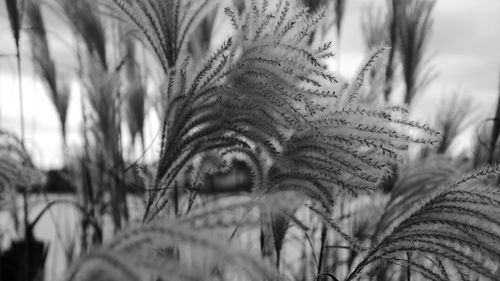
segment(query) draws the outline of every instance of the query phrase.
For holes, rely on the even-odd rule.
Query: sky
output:
[[[415,118],[431,121],[436,111],[437,106],[444,102],[444,96],[457,98],[470,97],[475,111],[474,119],[479,121],[491,117],[498,98],[500,71],[500,0],[438,0],[433,13],[434,23],[429,48],[431,63],[438,75],[413,106]],[[22,80],[25,104],[26,143],[33,156],[36,163],[45,168],[59,167],[62,162],[59,126],[55,112],[43,87],[35,76],[29,61],[29,45],[24,41],[22,53],[24,59]],[[19,134],[20,130],[19,115],[19,103],[15,59],[11,56],[2,56],[15,53],[14,43],[10,33],[4,1],[0,1],[0,64],[0,127]],[[363,9],[366,5],[384,5],[386,0],[348,0],[343,25],[340,48],[340,74],[346,77],[352,77],[366,56],[361,29],[361,17]],[[65,22],[52,11],[48,11],[45,18],[48,29],[52,55],[63,72],[68,74],[67,79],[73,81],[74,50],[71,44],[73,36]],[[73,96],[70,105],[68,121],[69,141],[70,147],[79,145],[80,112],[78,85],[72,81]],[[150,141],[154,138],[156,124],[151,124],[155,118],[150,118],[146,132],[146,139]],[[471,141],[465,137],[456,150],[467,149]],[[335,43],[336,37],[330,39]],[[26,40],[26,36],[22,36],[22,40]],[[150,152],[155,153],[155,147]]]

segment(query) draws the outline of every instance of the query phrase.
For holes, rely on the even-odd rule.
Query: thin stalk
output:
[[[301,271],[302,273],[300,281],[301,280],[307,280],[308,260],[307,249],[306,245],[308,237],[307,238],[307,233],[305,233],[304,238],[302,250],[302,254],[300,259],[301,263]]]
[[[495,155],[496,145],[500,132],[500,76],[499,78],[499,89],[497,105],[495,116],[493,120],[493,126],[491,134],[490,144],[489,147],[488,164],[492,165],[495,160],[494,153]]]
[[[394,63],[394,58],[397,46],[397,18],[396,18],[398,14],[397,9],[397,0],[391,1],[392,12],[390,15],[390,21],[389,25],[390,31],[390,37],[389,39],[391,47],[389,51],[387,64],[385,72],[384,95],[385,101],[388,102],[389,100],[390,94],[392,90],[393,71]]]
[[[119,177],[120,178],[116,179],[119,190],[120,198],[120,205],[121,219],[126,223],[128,222],[129,218],[128,206],[127,201],[127,191],[124,179],[125,179],[125,168],[123,156],[124,154],[124,150],[122,138],[122,131],[120,126],[122,118],[122,112],[118,106],[117,110],[117,124],[116,122],[117,130],[117,149],[115,159],[118,170]],[[113,38],[114,47],[116,50],[120,50],[120,36],[119,25],[120,23],[114,18],[110,19],[111,31]],[[120,52],[116,52],[116,56],[115,60],[120,63],[117,65],[123,64],[126,59],[122,59]],[[117,93],[117,100],[122,100],[122,96],[119,90]]]
[[[22,74],[21,67],[21,60],[19,42],[16,42],[16,55],[17,67],[18,85],[19,97],[20,115],[21,137],[21,144],[24,148],[25,133],[25,129],[24,110],[24,100],[22,87],[21,72]]]
[[[411,270],[410,266],[411,262],[411,257],[409,252],[406,253],[407,261],[408,265],[406,269],[407,281],[411,281]]]
[[[326,249],[325,245],[326,245],[327,232],[327,228],[325,224],[322,224],[321,237],[320,251],[319,255],[319,259],[317,267],[317,274],[320,275],[322,271],[324,256],[325,255],[324,252]]]
[[[337,39],[337,72],[341,73],[340,72],[340,65],[341,61],[340,60],[341,36],[342,28],[342,24],[344,17],[345,9],[347,2],[348,1],[342,0],[336,0],[334,1],[335,7],[335,15]]]
[[[78,202],[64,199],[56,199],[58,200],[51,201],[41,210],[35,218],[28,226],[28,227],[32,230],[45,213],[51,209],[51,207],[57,204],[65,204],[73,206],[79,210],[84,217],[86,217],[95,229],[96,231],[100,233],[101,231],[100,227],[93,218],[92,215],[87,212],[84,206],[81,206]]]
[[[338,281],[338,280],[334,275],[329,273],[324,272],[319,274],[318,274],[315,279],[315,281],[319,281],[322,276],[327,277],[334,281]]]
[[[124,184],[125,174],[125,170],[123,156],[123,151],[122,134],[121,130],[120,121],[118,121],[117,125],[117,149],[115,159],[118,163],[114,163],[119,166],[118,167],[119,178],[115,180],[119,190],[120,199],[121,219],[123,219],[126,224],[129,219],[128,207],[127,202],[127,194],[126,185]],[[121,120],[121,112],[118,107],[117,112],[117,116],[118,120]],[[118,92],[117,100],[121,100],[120,92]]]
[[[28,210],[27,189],[28,187],[26,186],[23,191],[23,199],[24,221],[25,238],[24,257],[25,266],[24,270],[23,279],[27,281],[29,280],[30,265],[29,262],[30,253],[29,240],[32,239],[32,232],[29,221],[28,214]]]
[[[80,44],[78,42],[77,38],[75,38],[76,46],[76,51],[78,66],[78,70],[77,72],[80,83],[80,98],[82,118],[82,135],[84,143],[84,153],[81,160],[81,186],[82,184],[81,193],[84,208],[89,212],[91,217],[96,218],[96,205],[91,176],[84,159],[90,159],[90,154],[89,141],[86,129],[88,125],[84,95],[84,88],[82,85],[84,71],[83,68],[83,62]],[[81,223],[81,235],[80,240],[82,252],[85,252],[89,247],[87,238],[88,220],[82,218]],[[91,239],[94,241],[100,241],[102,237],[95,236]]]
[[[6,0],[5,2],[9,18],[9,20],[16,47],[17,72],[18,76],[18,81],[19,97],[20,105],[21,139],[21,144],[24,148],[25,131],[24,126],[24,107],[21,77],[21,64],[20,47],[19,43],[20,39],[20,34],[22,19],[24,8],[24,1],[20,1],[20,6],[18,7],[19,2],[16,0]]]
[[[337,73],[340,73],[341,67],[341,58],[340,54],[341,50],[340,37],[340,33],[338,33],[337,36],[337,51],[336,55],[337,61]]]
[[[179,195],[178,188],[177,184],[174,184],[174,211],[176,218],[179,214]]]

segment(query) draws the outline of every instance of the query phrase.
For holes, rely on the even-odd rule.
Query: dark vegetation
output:
[[[434,0],[389,0],[387,9],[368,8],[362,20],[368,57],[353,81],[346,81],[330,69],[326,62],[334,57],[329,30],[335,29],[337,42],[341,39],[343,15],[348,1],[314,1],[104,0],[6,1],[16,47],[17,68],[21,76],[19,37],[27,35],[32,63],[58,115],[65,166],[60,172],[43,173],[33,162],[21,137],[0,130],[0,207],[11,216],[18,239],[0,253],[0,280],[42,280],[47,244],[37,240],[32,231],[53,206],[64,204],[78,210],[78,236],[64,252],[70,265],[64,280],[472,280],[500,280],[500,193],[498,189],[498,137],[500,133],[500,109],[494,118],[481,123],[473,160],[467,162],[450,157],[448,152],[458,134],[472,124],[470,117],[462,115],[468,103],[448,103],[431,127],[411,119],[407,109],[432,79],[427,46],[431,34]],[[72,148],[68,146],[66,124],[71,91],[51,52],[43,11],[47,9],[64,17],[75,37],[75,74],[82,94],[82,147]],[[156,110],[160,126],[155,145],[158,152],[152,161],[145,161],[144,154],[151,149],[144,136],[150,109]],[[404,106],[389,103],[396,81],[405,83]],[[49,201],[40,212],[30,216],[30,197],[42,196]],[[220,44],[214,38],[225,19],[232,29]],[[72,199],[49,199],[55,192],[66,192]],[[409,162],[408,148],[417,146],[420,153]],[[131,204],[129,198],[143,199],[140,209]]]

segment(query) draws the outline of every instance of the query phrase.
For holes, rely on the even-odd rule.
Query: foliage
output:
[[[430,37],[433,22],[432,17],[432,10],[436,1],[392,0],[387,2],[387,12],[382,12],[382,10],[373,6],[368,6],[365,10],[362,19],[362,25],[366,47],[370,51],[373,47],[382,45],[390,47],[385,65],[384,79],[379,78],[380,82],[384,88],[383,90],[385,101],[388,102],[393,88],[394,78],[398,65],[401,63],[403,78],[405,84],[404,103],[409,104],[417,94],[420,91],[433,79],[435,74],[429,66],[429,58],[427,52],[427,47]],[[376,71],[381,77],[382,71]]]
[[[230,7],[225,9],[236,32],[234,36],[225,41],[200,67],[192,66],[184,54],[184,38],[189,36],[190,25],[182,21],[196,15],[206,2],[194,1],[185,6],[178,1],[167,2],[141,1],[136,3],[114,0],[118,7],[134,21],[150,43],[166,73],[168,81],[163,96],[164,108],[161,150],[151,195],[147,203],[143,226],[132,231],[131,240],[152,242],[158,239],[148,235],[163,234],[161,239],[168,239],[174,229],[185,231],[170,219],[167,225],[154,223],[154,218],[174,200],[175,214],[179,216],[177,192],[181,172],[198,157],[216,152],[223,166],[235,157],[245,161],[251,172],[253,186],[252,197],[265,198],[273,194],[291,191],[298,196],[285,204],[298,207],[303,196],[319,203],[320,209],[313,207],[314,212],[325,219],[330,216],[335,199],[341,193],[357,194],[373,191],[390,171],[389,166],[404,160],[403,154],[408,142],[423,143],[435,143],[437,133],[428,127],[406,119],[406,112],[399,107],[367,108],[359,104],[359,91],[366,72],[383,50],[376,51],[361,69],[356,80],[346,88],[327,70],[322,60],[331,56],[328,43],[316,50],[309,47],[309,39],[316,24],[322,19],[323,13],[309,15],[306,9],[299,9],[286,0],[272,10],[265,1],[261,6],[255,1],[246,2],[246,10],[241,14]],[[108,277],[137,278],[124,264],[142,267],[154,267],[153,262],[143,259],[123,260],[124,256],[105,255],[101,252],[83,259],[69,276],[79,280],[96,276],[92,272],[104,270],[96,260],[107,261],[115,266]],[[260,244],[264,255],[267,247],[274,248],[278,257],[289,220],[264,210],[261,216],[264,241]],[[213,249],[212,243],[220,243],[187,228],[183,235],[196,245],[201,238],[205,250]],[[129,235],[125,234],[110,245],[107,253],[113,252],[113,245],[128,243]],[[334,230],[343,233],[332,220],[327,219]],[[241,256],[231,254],[232,261],[239,261]],[[173,20],[174,24],[159,24],[166,19]],[[226,261],[224,251],[233,251],[231,247],[225,247],[222,256]],[[246,270],[247,275],[254,276],[254,272]],[[218,221],[217,226],[226,225]],[[250,261],[246,266],[256,264]]]
[[[66,124],[67,114],[70,98],[69,85],[57,71],[55,63],[52,58],[49,49],[45,26],[42,16],[40,5],[38,1],[29,0],[26,9],[26,14],[29,24],[29,32],[31,44],[33,62],[41,78],[45,84],[50,94],[50,98],[55,108],[59,118],[63,142],[66,143]]]
[[[261,7],[255,3],[248,5],[252,9],[238,18],[236,11],[225,9],[239,35],[227,40],[207,61],[201,69],[195,72],[190,68],[189,60],[182,60],[176,63],[177,67],[169,70],[168,77],[169,84],[164,94],[165,108],[162,148],[155,184],[152,188],[158,190],[149,200],[145,220],[150,219],[167,204],[167,193],[185,164],[194,156],[213,150],[219,150],[223,155],[242,154],[251,165],[257,193],[300,189],[309,196],[321,202],[325,207],[329,206],[338,192],[345,189],[349,192],[356,193],[375,187],[379,179],[388,172],[384,167],[385,163],[401,160],[398,152],[406,147],[402,142],[411,141],[427,143],[435,140],[404,135],[396,136],[394,127],[405,129],[410,127],[423,131],[433,132],[428,128],[406,120],[397,108],[388,108],[377,110],[358,108],[355,103],[359,86],[366,70],[362,68],[358,80],[347,90],[337,95],[339,85],[320,60],[331,55],[328,51],[329,43],[318,50],[309,50],[307,39],[314,26],[321,18],[322,14],[307,16],[305,9],[294,12],[290,2],[283,2],[276,18],[265,4]],[[124,1],[117,4],[130,16],[133,7],[128,7]],[[143,29],[146,34],[162,34],[153,27]],[[330,98],[329,108],[316,101]],[[170,55],[158,53],[161,61]],[[379,153],[389,156],[385,159],[378,159]],[[137,13],[147,13],[145,5]],[[152,44],[162,41],[161,37],[153,40]],[[263,164],[273,158],[268,167]],[[374,186],[363,187],[360,182]],[[333,151],[329,156],[323,151]],[[259,146],[260,154],[254,151]],[[374,176],[369,176],[369,171],[373,171]],[[146,25],[139,23],[142,29]]]
[[[130,36],[124,40],[125,53],[126,59],[125,68],[125,75],[128,82],[127,89],[124,95],[128,128],[132,139],[131,145],[133,148],[137,136],[139,137],[143,150],[145,149],[144,138],[144,131],[146,112],[146,82],[137,59],[136,56],[137,49],[135,40]]]
[[[78,53],[84,97],[84,128],[85,150],[78,163],[81,168],[80,204],[74,204],[81,212],[81,257],[68,271],[67,280],[279,280],[300,275],[305,279],[361,279],[394,280],[412,279],[413,272],[429,280],[498,280],[500,254],[495,247],[500,242],[499,195],[496,184],[499,167],[487,167],[456,180],[463,167],[442,155],[426,157],[398,171],[398,180],[390,194],[377,193],[381,186],[407,159],[407,150],[410,144],[426,145],[439,144],[438,151],[444,152],[465,123],[456,109],[442,110],[443,139],[434,129],[410,119],[404,106],[377,106],[363,92],[363,84],[379,79],[385,88],[370,87],[374,94],[391,91],[396,43],[399,47],[408,91],[413,98],[422,80],[423,60],[433,2],[393,1],[389,16],[369,13],[364,25],[370,53],[353,81],[347,83],[333,74],[325,61],[333,56],[330,43],[316,44],[318,27],[325,27],[326,7],[320,8],[317,1],[308,1],[309,8],[287,1],[259,1],[229,2],[201,0],[104,0],[100,2],[59,0],[72,28],[85,47],[84,53]],[[129,166],[125,166],[121,132],[125,111],[132,142],[140,135],[144,151],[144,134],[148,80],[150,61],[139,62],[136,49],[143,42],[161,70],[159,153],[151,166],[137,165],[141,157]],[[31,163],[21,143],[12,147],[0,140],[0,183],[2,202],[15,195],[16,186],[30,179]],[[30,1],[28,8],[33,58],[50,89],[55,103],[61,91],[49,50],[39,5]],[[135,196],[145,195],[143,222],[129,221],[125,172],[135,168],[145,177]],[[233,30],[215,51],[209,50],[217,15],[223,11]],[[101,245],[104,220],[111,215],[117,236]],[[339,34],[346,1],[335,1],[337,15],[335,19]],[[296,264],[289,255],[297,242],[303,251]],[[381,44],[393,47],[386,58],[387,49],[374,47]],[[48,204],[35,221],[47,210],[57,202]],[[124,51],[111,56],[120,46]]]
[[[495,117],[493,121],[493,125],[491,131],[490,141],[489,145],[490,151],[488,161],[489,165],[493,163],[494,155],[498,138],[500,134],[500,78],[499,81],[499,87],[498,89],[499,99],[497,103],[497,109],[496,107]]]
[[[107,51],[107,46],[113,43],[110,37],[112,32],[106,32],[106,23],[103,18],[103,8],[99,2],[86,0],[75,2],[68,0],[58,0],[63,12],[76,36],[83,41],[84,52],[78,54],[80,65],[80,74],[83,96],[82,102],[84,119],[84,128],[83,137],[86,143],[84,149],[83,163],[80,165],[82,181],[79,190],[88,212],[101,223],[104,216],[111,213],[114,229],[121,229],[129,217],[126,199],[126,191],[124,187],[124,169],[121,139],[121,106],[123,102],[120,77],[120,65],[112,66],[112,58]],[[86,234],[90,225],[82,220],[82,232]],[[79,42],[76,49],[80,50]],[[107,193],[109,200],[104,197]]]
[[[16,207],[16,200],[15,200],[18,189],[27,190],[31,190],[33,184],[40,182],[42,175],[33,165],[31,158],[23,146],[20,139],[9,133],[2,130],[0,130],[0,210],[9,210]]]
[[[369,50],[383,46],[390,46],[390,41],[389,34],[387,26],[387,17],[380,7],[376,7],[372,5],[364,7],[362,16],[362,20],[361,24],[366,48]]]
[[[370,51],[381,46],[385,46],[389,47],[387,58],[379,61],[380,67],[386,69],[380,69],[376,68],[372,69],[370,83],[371,96],[380,91],[383,95],[384,101],[388,102],[391,94],[398,64],[396,57],[398,49],[398,27],[400,24],[402,14],[398,10],[404,1],[387,1],[387,11],[372,4],[365,6],[363,12],[361,19],[361,23],[365,44],[365,48]]]
[[[473,163],[474,167],[479,167],[488,164],[493,164],[498,163],[500,158],[499,154],[500,152],[498,148],[498,140],[500,129],[500,102],[497,102],[495,114],[494,118],[490,119],[484,120],[477,125],[476,129],[476,133],[474,146]],[[500,84],[499,85],[499,99],[500,97]]]
[[[336,55],[339,59],[340,43],[341,33],[343,20],[347,2],[343,0],[328,1],[324,0],[302,0],[303,4],[309,9],[309,13],[312,14],[318,13],[318,11],[322,11],[324,14],[324,18],[320,22],[316,23],[310,39],[310,44],[314,46],[323,44],[326,39],[330,37],[330,33],[334,26],[336,33]]]
[[[22,72],[21,67],[21,61],[20,38],[20,33],[22,25],[22,21],[24,13],[25,0],[5,0],[5,4],[7,9],[8,16],[12,34],[15,42],[16,50],[17,73],[19,97],[20,120],[21,132],[21,142],[24,142],[25,133],[24,110],[24,101],[22,87],[21,76]]]
[[[335,13],[335,17],[337,32],[337,38],[340,38],[341,31],[342,27],[342,23],[345,11],[347,1],[343,0],[336,0],[334,1]]]
[[[68,280],[95,280],[92,278],[103,278],[97,280],[143,280],[154,276],[162,278],[177,280],[213,280],[246,276],[250,280],[275,279],[278,273],[270,266],[254,256],[230,246],[236,232],[228,232],[223,230],[241,226],[248,229],[259,225],[259,217],[258,210],[263,207],[271,206],[275,211],[289,216],[288,209],[282,200],[265,198],[267,199],[245,200],[220,207],[206,207],[191,214],[181,219],[171,220],[167,223],[161,220],[130,229],[118,236],[112,243],[97,251],[84,257],[69,273]],[[182,254],[178,256],[177,251],[172,249],[178,249]],[[203,258],[196,258],[200,254]]]
[[[413,270],[429,280],[473,280],[477,278],[484,278],[488,280],[498,280],[498,266],[499,254],[494,246],[500,239],[499,235],[498,208],[499,204],[498,191],[496,187],[490,185],[488,178],[498,175],[499,167],[490,167],[462,177],[457,181],[443,185],[422,196],[418,203],[404,210],[402,214],[389,222],[379,234],[375,244],[366,254],[364,258],[345,280],[353,280],[363,268],[372,263],[388,262],[398,264],[406,264]],[[402,253],[414,253],[420,256],[410,260],[402,257]]]
[[[176,65],[180,54],[185,51],[190,34],[193,30],[210,10],[208,6],[214,5],[217,1],[202,1],[196,0],[182,1],[165,1],[151,0],[133,1],[113,0],[118,7],[135,23],[142,32],[150,44],[159,61],[165,72],[170,68]]]
[[[395,185],[385,208],[385,212],[378,222],[377,229],[380,231],[386,228],[391,223],[398,218],[409,208],[421,201],[423,197],[431,193],[444,184],[460,175],[457,167],[450,158],[440,155],[435,155],[421,160],[406,167],[399,174],[399,178]]]
[[[455,93],[453,97],[443,103],[447,106],[441,111],[437,117],[436,126],[442,133],[442,137],[436,151],[437,154],[444,153],[446,152],[460,132],[464,131],[467,127],[471,126],[474,120],[471,115],[473,102],[469,99],[459,99]]]
[[[98,8],[98,3],[94,1],[79,1],[75,2],[70,0],[58,0],[62,8],[65,15],[68,19],[74,31],[78,33],[83,40],[85,46],[92,59],[93,59],[105,69],[107,69],[108,65],[106,49],[106,37],[104,25],[99,15]]]
[[[407,105],[410,103],[421,88],[431,81],[433,73],[427,67],[426,49],[429,41],[431,28],[433,23],[431,15],[435,4],[433,0],[418,1],[412,0],[407,0],[403,1],[392,1],[395,6],[394,12],[399,14],[397,28],[399,52],[403,68],[403,73],[406,89],[404,101]]]
[[[21,26],[23,13],[23,9],[25,1],[11,0],[7,0],[5,1],[10,24],[12,33],[15,41],[16,46],[19,47],[20,33]]]
[[[384,102],[388,102],[389,95],[385,95],[386,89],[390,88],[391,78],[387,77],[387,71],[389,71],[392,76],[392,61],[394,54],[394,49],[391,43],[391,39],[389,35],[389,25],[390,27],[389,17],[380,7],[376,7],[373,5],[368,5],[363,8],[363,12],[361,20],[362,31],[363,33],[365,48],[370,52],[382,46],[392,47],[387,51],[387,55],[379,59],[376,63],[370,70],[364,86],[367,92],[364,98],[365,102],[372,104],[376,104],[376,101],[382,96]]]

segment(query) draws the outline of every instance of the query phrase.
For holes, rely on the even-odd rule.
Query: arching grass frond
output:
[[[131,137],[131,144],[133,148],[137,135],[140,139],[143,150],[145,148],[144,137],[144,132],[146,113],[147,85],[146,80],[143,76],[143,72],[136,57],[136,41],[130,36],[124,39],[123,45],[125,50],[125,75],[127,82],[124,98],[124,104],[127,115],[126,119]]]
[[[363,83],[365,79],[365,76],[368,72],[382,56],[386,53],[387,49],[386,47],[382,47],[377,49],[373,51],[366,61],[362,65],[361,69],[358,72],[355,80],[350,84],[348,88],[343,91],[342,92],[339,99],[338,107],[342,108],[351,106],[353,102],[359,102],[360,90]]]
[[[68,83],[64,79],[57,71],[56,65],[49,50],[49,46],[46,33],[44,20],[43,19],[39,1],[27,0],[26,15],[29,25],[29,34],[32,52],[32,57],[35,68],[46,87],[49,93],[49,96],[57,112],[60,123],[63,141],[66,142],[66,123],[67,115],[70,99],[70,92]]]
[[[242,15],[236,24],[238,29],[244,29],[256,22],[269,24],[259,24],[262,28],[250,32],[248,36],[237,36],[227,40],[199,67],[184,65],[186,69],[173,70],[168,73],[166,92],[165,113],[161,160],[157,174],[158,182],[163,184],[162,189],[148,205],[163,206],[160,202],[166,193],[169,185],[174,181],[178,170],[182,169],[179,164],[183,165],[189,162],[188,158],[210,150],[217,150],[226,155],[230,150],[244,155],[257,177],[253,183],[263,183],[266,171],[262,163],[267,161],[261,157],[276,157],[282,152],[282,144],[296,124],[307,124],[307,117],[315,110],[320,110],[312,99],[322,94],[326,86],[334,86],[332,76],[327,74],[314,78],[312,73],[327,73],[312,53],[306,49],[306,45],[290,45],[284,37],[290,38],[301,30],[293,27],[283,31],[281,37],[272,34],[269,26],[281,27],[289,19],[308,21],[304,12],[289,16],[287,11],[282,13],[283,23],[277,22],[272,25],[272,13],[267,6],[263,6],[253,3],[250,10]],[[234,144],[241,141],[252,143],[252,148],[233,150]],[[266,156],[255,153],[258,146]],[[226,139],[225,143],[219,142],[222,138]]]
[[[132,228],[118,235],[111,243],[92,253],[88,254],[75,264],[69,275],[68,280],[89,280],[99,273],[111,280],[124,280],[119,278],[128,278],[125,280],[143,280],[143,278],[160,277],[176,280],[212,280],[215,268],[221,268],[231,276],[238,275],[244,276],[250,280],[259,280],[271,278],[278,278],[278,273],[259,258],[239,249],[227,240],[232,238],[219,231],[223,229],[255,224],[259,221],[258,212],[259,208],[269,208],[270,200],[266,199],[261,201],[247,200],[222,207],[209,208],[202,212],[193,211],[193,215],[177,220],[173,220],[166,224],[160,221]],[[176,248],[183,250],[174,254],[172,250]],[[198,257],[194,254],[200,251],[204,254]],[[213,233],[221,233],[214,237]]]
[[[436,149],[436,153],[445,153],[459,134],[475,123],[475,119],[472,113],[473,103],[472,99],[458,97],[458,93],[452,93],[452,97],[445,100],[443,102],[445,108],[442,110],[436,118],[436,127],[442,131],[442,138]]]
[[[409,143],[431,144],[436,141],[437,132],[424,125],[408,120],[406,114],[397,106],[378,109],[361,107],[356,97],[364,74],[381,51],[376,52],[361,70],[359,78],[353,82],[349,90],[338,95],[342,86],[322,62],[322,55],[329,53],[330,43],[312,51],[307,41],[315,24],[322,19],[324,13],[311,14],[285,0],[274,8],[250,0],[245,6],[247,10],[241,13],[229,9],[225,9],[236,29],[236,35],[223,42],[220,47],[198,67],[184,61],[181,68],[170,68],[165,79],[163,132],[160,160],[156,176],[157,180],[153,187],[156,191],[148,201],[145,219],[149,219],[167,204],[169,190],[177,177],[194,156],[211,151],[222,153],[232,150],[244,155],[256,178],[253,182],[256,194],[280,192],[290,190],[301,192],[329,207],[340,192],[355,194],[374,190],[390,170],[390,165],[404,160],[403,154]],[[247,142],[251,147],[242,149],[237,142]]]
[[[98,3],[95,1],[84,0],[76,2],[69,0],[57,0],[60,2],[66,17],[74,30],[83,40],[88,52],[92,57],[97,62],[105,69],[107,69],[108,65],[106,49],[106,38],[104,24],[98,10]]]
[[[369,4],[363,7],[361,22],[363,36],[364,42],[366,49],[370,50],[379,46],[385,45],[386,46],[390,46],[389,30],[388,26],[389,24],[389,20],[383,9],[373,4]]]
[[[25,164],[29,166],[34,166],[30,155],[24,146],[21,139],[15,135],[10,132],[0,129],[0,154],[5,155],[9,155],[21,163]]]
[[[434,75],[431,68],[427,65],[427,49],[433,24],[432,12],[436,2],[432,0],[420,1],[408,0],[410,1],[394,1],[395,8],[395,12],[399,14],[396,18],[397,20],[397,37],[399,53],[402,64],[403,73],[406,90],[404,101],[408,105],[413,99],[432,79]]]
[[[459,176],[459,170],[453,161],[448,157],[436,155],[419,161],[408,166],[398,175],[398,179],[392,191],[391,196],[386,206],[385,211],[378,223],[377,228],[377,232],[385,228],[396,220],[409,208],[417,204],[424,198],[436,190],[442,185],[447,183]]]
[[[183,1],[181,0],[170,0],[166,1],[156,0],[142,0],[138,1],[120,0],[112,0],[118,8],[129,17],[144,35],[151,46],[165,72],[176,65],[181,56],[180,54],[185,51],[190,36],[195,27],[204,19],[204,16],[220,1],[196,0]]]
[[[23,16],[25,1],[25,0],[20,1],[16,0],[6,0],[5,5],[6,7],[12,34],[14,38],[16,46],[19,47],[20,34]]]
[[[40,183],[43,177],[41,172],[33,165],[32,161],[20,140],[10,133],[0,130],[0,209],[4,210],[14,204],[17,197],[16,195],[20,188],[28,191],[32,189],[34,184]]]
[[[94,123],[96,128],[95,133],[100,140],[107,144],[105,148],[110,150],[110,146],[115,146],[118,134],[117,122],[120,121],[117,119],[118,105],[117,96],[120,80],[117,72],[109,72],[104,70],[98,66],[92,65],[92,67],[89,73],[88,80],[86,84],[87,96],[88,101],[93,114],[90,118]]]
[[[87,255],[78,262],[68,274],[67,280],[75,281],[98,280],[127,280],[134,281],[154,277],[160,278],[163,280],[188,281],[192,281],[204,279],[209,272],[197,272],[193,269],[189,270],[180,266],[178,261],[173,258],[162,256],[158,254],[135,256],[126,256],[119,252],[101,251],[97,251]]]
[[[499,214],[500,193],[497,187],[488,184],[488,178],[499,175],[500,168],[495,166],[486,168],[465,176],[457,181],[442,185],[425,196],[417,203],[403,211],[399,217],[388,224],[379,236],[378,242],[358,265],[346,280],[353,280],[360,272],[364,268],[370,264],[385,260],[389,261],[401,259],[401,255],[408,252],[416,254],[412,259],[403,262],[416,269],[429,280],[447,280],[451,273],[455,275],[454,281],[465,273],[473,278],[483,278],[487,280],[498,280],[498,262],[500,258],[500,253],[496,246],[500,241],[500,227]],[[442,266],[429,264],[424,257],[438,259],[446,263],[447,274],[443,273]]]
[[[361,107],[328,112],[313,122],[312,126],[300,132],[294,133],[284,145],[283,152],[276,161],[275,182],[282,189],[287,187],[293,188],[293,181],[306,182],[310,180],[310,184],[302,184],[304,191],[314,187],[315,199],[323,198],[320,202],[328,208],[339,193],[344,192],[355,195],[370,192],[378,188],[384,177],[392,173],[391,167],[405,160],[403,152],[407,149],[408,143],[434,144],[437,140],[437,132],[424,125],[420,125],[408,120],[397,108],[377,109],[365,109]],[[285,175],[291,176],[288,181]]]
[[[179,219],[179,223],[194,227],[200,229],[216,229],[242,227],[254,227],[260,225],[261,221],[260,213],[268,211],[278,214],[287,218],[296,226],[303,230],[310,229],[303,222],[294,216],[294,211],[300,204],[300,200],[297,200],[295,195],[291,193],[281,193],[280,195],[252,198],[244,198],[239,200],[235,198],[229,202],[225,203],[217,202],[194,209],[187,215],[183,218]]]

